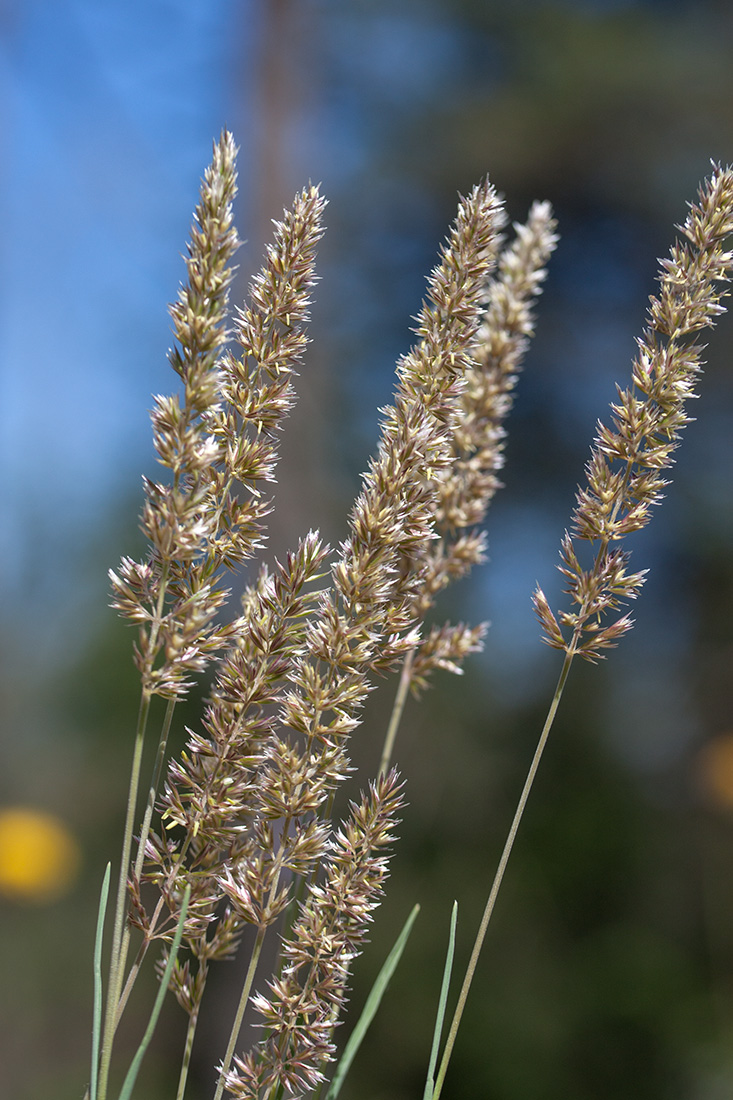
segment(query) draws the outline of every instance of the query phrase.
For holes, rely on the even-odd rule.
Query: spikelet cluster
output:
[[[538,588],[533,599],[549,645],[592,661],[602,657],[634,623],[627,613],[616,616],[621,604],[637,597],[646,572],[628,573],[629,554],[619,546],[628,535],[644,527],[668,482],[663,473],[672,465],[683,428],[690,422],[686,403],[696,396],[695,385],[701,369],[703,345],[691,335],[712,324],[724,310],[720,300],[726,292],[720,284],[730,279],[733,252],[724,250],[724,240],[733,233],[733,170],[716,167],[680,229],[684,239],[673,246],[670,257],[662,262],[659,296],[650,299],[649,324],[639,341],[629,389],[618,389],[618,401],[612,405],[612,427],[600,423],[591,456],[586,468],[587,484],[578,491],[572,529],[563,539],[560,565],[574,609],[554,615],[542,590]],[[590,548],[594,559],[585,568],[581,560],[583,544]]]
[[[236,191],[235,148],[230,136],[224,134],[214,150],[214,158],[202,186],[186,262],[188,278],[171,310],[177,345],[169,354],[170,363],[183,382],[183,396],[157,397],[152,415],[155,445],[160,463],[172,471],[172,480],[167,484],[145,480],[146,499],[141,524],[151,546],[149,560],[139,563],[124,557],[117,573],[110,572],[116,608],[140,627],[136,658],[145,691],[168,696],[184,694],[191,673],[203,670],[208,657],[222,646],[225,636],[212,622],[226,597],[209,568],[210,543],[216,536],[217,505],[211,496],[209,469],[220,460],[220,446],[212,430],[219,397],[219,356],[226,342],[228,290],[233,274],[231,260],[237,248],[237,235],[232,223],[232,201]]]
[[[550,205],[536,202],[507,245],[503,204],[487,180],[462,199],[416,320],[415,344],[397,364],[394,403],[382,410],[379,439],[348,521],[347,536],[334,554],[312,530],[282,559],[253,571],[233,612],[227,578],[263,548],[277,462],[278,434],[296,399],[294,381],[303,359],[325,201],[314,186],[302,190],[280,220],[244,306],[229,314],[228,298],[238,240],[231,216],[236,187],[236,149],[230,134],[223,133],[204,179],[188,248],[186,280],[171,311],[176,343],[168,358],[181,384],[180,395],[155,397],[152,415],[155,447],[168,481],[146,480],[142,525],[151,550],[143,563],[126,558],[111,575],[115,607],[139,629],[136,652],[145,708],[154,694],[169,699],[166,723],[195,675],[217,660],[202,717],[180,756],[169,760],[154,827],[148,828],[159,781],[154,777],[130,885],[130,921],[144,934],[139,959],[154,940],[162,941],[161,974],[180,918],[183,945],[168,981],[189,1019],[182,1086],[212,962],[234,957],[246,928],[255,930],[256,942],[242,996],[260,1019],[259,1040],[231,1060],[242,1015],[238,1014],[219,1080],[237,1100],[293,1100],[321,1086],[335,1051],[334,1034],[347,998],[350,964],[362,948],[387,875],[389,850],[404,800],[398,773],[384,771],[340,821],[334,819],[335,797],[352,772],[349,744],[377,675],[403,662],[403,679],[419,692],[437,667],[459,673],[466,655],[480,648],[485,626],[424,625],[441,591],[485,558],[484,521],[503,467],[505,428],[546,267],[557,240]],[[556,616],[539,588],[534,601],[548,643],[572,656],[597,660],[633,623],[619,608],[638,594],[645,574],[630,573],[622,539],[644,526],[662,495],[701,367],[702,346],[694,334],[715,321],[733,261],[723,242],[733,231],[733,171],[716,167],[681,229],[683,238],[665,262],[627,390],[619,389],[610,427],[600,424],[561,559],[573,608]],[[269,978],[257,974],[262,942],[274,925],[281,934],[278,963]],[[165,722],[158,755],[163,762],[168,731]],[[141,883],[157,888],[153,908]]]
[[[429,551],[418,600],[420,618],[426,616],[437,596],[449,583],[462,577],[485,558],[486,535],[482,527],[490,504],[501,483],[497,476],[504,463],[505,423],[513,404],[516,382],[534,325],[534,306],[546,275],[546,264],[556,245],[555,222],[548,202],[535,202],[525,224],[514,224],[515,237],[499,254],[496,270],[485,282],[482,319],[471,348],[471,360],[467,368],[452,430],[451,460],[439,481],[435,516],[437,537]],[[411,668],[412,690],[424,689],[430,672],[438,667],[458,673],[466,656],[480,648],[487,624],[474,626],[442,624],[432,628],[416,650]]]
[[[418,342],[400,364],[394,405],[384,411],[380,443],[351,516],[348,537],[330,571],[331,586],[317,589],[328,550],[312,532],[283,563],[263,572],[245,593],[234,639],[220,663],[200,735],[192,732],[183,760],[171,762],[161,803],[166,831],[148,840],[146,877],[156,882],[173,918],[187,882],[192,890],[184,937],[200,969],[177,965],[173,985],[187,1011],[198,1009],[201,966],[232,953],[245,924],[263,929],[274,923],[291,901],[294,876],[308,877],[328,856],[332,830],[327,815],[335,790],[351,770],[346,746],[371,686],[369,674],[399,659],[418,640],[417,593],[428,547],[435,536],[437,474],[451,461],[451,419],[481,315],[481,295],[492,254],[500,208],[492,188],[485,183],[462,203],[454,230],[429,281],[428,298],[418,318]],[[170,921],[159,931],[139,907],[135,918],[146,935],[170,935]]]
[[[403,796],[395,772],[379,778],[359,803],[352,803],[349,818],[330,840],[320,883],[312,882],[291,931],[283,943],[283,963],[280,976],[268,982],[269,996],[257,995],[252,1002],[266,1029],[266,1036],[247,1057],[235,1059],[235,1069],[227,1076],[227,1087],[238,1100],[250,1100],[277,1095],[279,1087],[292,1097],[325,1081],[324,1069],[334,1055],[333,1027],[345,1002],[350,965],[359,952],[387,874],[387,859],[383,852],[392,841]]]
[[[431,274],[411,350],[398,362],[394,402],[383,411],[378,445],[349,518],[347,537],[334,557],[316,532],[309,532],[282,561],[263,566],[246,587],[235,615],[225,615],[227,573],[251,559],[262,546],[277,458],[277,434],[295,399],[293,380],[302,360],[324,201],[313,186],[300,192],[279,223],[244,307],[228,318],[227,299],[237,241],[231,220],[236,152],[230,135],[223,134],[204,180],[189,249],[186,282],[172,311],[177,344],[169,358],[182,383],[182,396],[156,397],[152,420],[159,461],[171,471],[168,484],[147,481],[142,525],[152,547],[147,562],[124,560],[112,579],[116,607],[140,628],[136,656],[145,694],[179,698],[210,659],[218,660],[199,730],[189,730],[185,752],[170,761],[158,804],[159,824],[143,835],[145,861],[141,879],[158,887],[158,902],[148,911],[137,874],[131,875],[132,921],[143,933],[145,947],[157,939],[170,944],[186,888],[191,889],[181,952],[172,970],[171,987],[195,1027],[212,961],[233,957],[246,926],[262,935],[289,911],[290,932],[282,942],[280,972],[252,1000],[264,1023],[266,1038],[224,1072],[235,1097],[292,1096],[319,1083],[333,1052],[333,1032],[345,1000],[349,965],[364,939],[386,875],[386,855],[403,797],[397,774],[381,775],[340,824],[331,821],[334,796],[351,771],[348,744],[376,675],[416,652],[416,684],[438,666],[458,671],[462,658],[479,645],[482,628],[443,626],[423,637],[423,621],[439,590],[483,557],[483,537],[476,530],[495,491],[502,458],[503,422],[532,323],[532,309],[555,238],[549,207],[539,203],[499,258],[505,218],[501,201],[487,180],[460,201],[458,215]]]
[[[294,401],[292,378],[307,343],[304,326],[308,318],[308,289],[314,281],[313,262],[324,202],[314,187],[303,190],[277,230],[264,268],[251,287],[249,308],[236,314],[233,333],[228,328],[228,290],[234,271],[230,262],[239,244],[232,222],[232,203],[236,190],[236,149],[231,135],[225,132],[215,146],[213,161],[205,176],[188,249],[187,280],[171,310],[177,342],[168,358],[183,383],[183,396],[156,397],[152,416],[155,445],[160,463],[173,472],[169,484],[145,480],[146,499],[141,524],[152,548],[148,560],[139,564],[126,557],[111,577],[117,610],[141,627],[135,656],[145,692],[174,698],[188,691],[191,673],[199,672],[233,635],[236,626],[213,621],[229,595],[221,580],[227,570],[251,557],[262,543],[263,522],[271,503],[264,487],[274,482],[278,430]],[[233,336],[242,354],[224,353],[225,344]]]

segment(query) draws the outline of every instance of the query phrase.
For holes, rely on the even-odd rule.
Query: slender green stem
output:
[[[135,877],[139,882],[144,864],[145,849],[150,830],[152,818],[166,754],[167,743],[177,698],[170,698],[167,704],[156,755],[156,761],[139,838],[134,868]],[[139,971],[143,959],[150,941],[145,939],[119,999],[115,1020],[116,1029]],[[130,926],[126,925],[123,932],[119,961],[120,985],[123,978],[128,956],[131,933]]]
[[[451,918],[448,945],[437,1011],[426,1082],[423,1096],[423,1100],[433,1100],[435,1067],[439,1050],[452,971],[455,944],[458,908],[458,902],[454,901]]]
[[[379,774],[385,774],[389,768],[396,738],[411,682],[415,650],[411,649],[407,654],[403,663],[400,679],[386,735],[379,768]]]
[[[185,1093],[190,1062],[198,1018],[198,1011],[190,1016],[186,1037],[186,1041],[176,1096],[176,1100],[183,1100]]]
[[[120,1100],[130,1100],[142,1060],[152,1038],[160,1013],[165,995],[168,990],[171,976],[182,937],[191,893],[191,887],[189,883],[185,888],[175,934],[170,948],[168,960],[162,977],[148,1024],[142,1040],[134,1057],[120,1093]]]
[[[116,1028],[123,1013],[132,990],[142,965],[143,960],[153,939],[145,937],[140,947],[137,955],[128,975],[125,985],[118,1002],[115,1023]]]
[[[229,1070],[238,1040],[247,1003],[250,995],[267,928],[262,926],[258,931],[239,1002],[217,1084],[214,1100],[221,1100],[225,1084],[225,1077]]]
[[[486,933],[495,905],[504,874],[533,784],[556,714],[575,653],[575,646],[571,644],[568,649],[543,729],[534,754],[506,841],[481,921],[454,1014],[431,1100],[438,1100],[442,1087],[466,1002]]]
[[[97,1100],[97,1090],[99,1063],[99,1050],[101,1031],[102,1003],[102,951],[104,924],[107,906],[111,871],[111,864],[107,863],[101,891],[96,930],[93,965],[94,985],[91,1073],[89,1092],[90,1100]]]
[[[413,908],[380,971],[368,996],[361,1014],[345,1046],[327,1093],[326,1100],[336,1100],[344,1080],[359,1049],[365,1035],[377,1012],[388,985],[400,960],[420,908],[417,903]],[[322,1089],[322,1081],[313,1094],[315,1100],[320,1096]]]
[[[135,864],[135,875],[139,879],[141,875],[145,856],[145,849],[149,833],[157,795],[166,755],[168,739],[171,727],[173,714],[178,700],[175,696],[168,699],[157,751],[154,773],[150,788],[139,839]]]
[[[129,787],[115,913],[103,1037],[98,1090],[98,1100],[106,1100],[108,1079],[117,1015],[117,1010],[123,975],[120,965],[123,930],[127,906],[127,879],[131,853],[133,833],[145,734],[151,699],[150,693],[142,690]]]
[[[199,1000],[189,1018],[184,1051],[176,1096],[176,1100],[183,1100],[185,1092],[192,1051],[199,1015],[201,1001]],[[205,969],[201,985],[202,991],[206,981],[206,972],[208,968],[208,961],[204,959],[198,964]]]

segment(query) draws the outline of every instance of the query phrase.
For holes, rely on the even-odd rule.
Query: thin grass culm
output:
[[[94,952],[92,1100],[131,1095],[168,990],[184,1015],[174,1100],[184,1100],[202,1012],[207,1011],[212,967],[239,956],[241,983],[230,1019],[221,1020],[209,1084],[212,1100],[281,1100],[336,1095],[408,940],[417,905],[384,966],[339,1069],[337,1036],[347,1011],[352,965],[364,946],[389,873],[389,856],[406,803],[405,782],[392,765],[406,698],[424,691],[438,668],[459,674],[467,656],[481,648],[486,626],[434,622],[438,596],[485,558],[487,509],[498,488],[506,426],[547,265],[558,239],[549,203],[536,203],[508,240],[503,202],[486,179],[461,200],[416,317],[414,346],[398,361],[393,402],[381,411],[379,438],[346,524],[345,539],[333,553],[316,531],[305,531],[282,560],[267,559],[266,546],[280,431],[296,400],[295,380],[305,365],[309,316],[326,203],[317,187],[305,187],[282,214],[243,304],[230,312],[228,301],[238,240],[232,217],[237,149],[225,131],[202,183],[186,260],[186,278],[171,312],[176,345],[169,356],[181,393],[153,399],[153,440],[166,480],[145,480],[142,526],[150,551],[141,563],[126,557],[111,575],[115,608],[139,630],[134,656],[142,686],[103,996],[101,987],[105,884]],[[601,424],[561,559],[573,608],[555,615],[539,588],[534,603],[548,643],[565,654],[561,674],[500,863],[433,1085],[455,944],[455,913],[424,1097],[439,1097],[478,957],[529,794],[574,659],[598,660],[632,626],[620,605],[637,596],[644,573],[629,574],[621,540],[645,524],[662,493],[700,369],[702,348],[693,334],[715,321],[733,257],[721,244],[733,230],[733,173],[716,168],[681,230],[684,238],[665,263],[628,390],[620,390],[610,429]],[[383,672],[397,673],[399,686],[388,730],[374,735],[374,773],[355,777],[350,738],[363,735],[364,704]],[[181,754],[168,752],[178,703],[208,670],[207,694]],[[144,1020],[124,1083],[115,1043],[120,1019]],[[152,1008],[137,1009],[137,976],[152,965],[161,983]]]

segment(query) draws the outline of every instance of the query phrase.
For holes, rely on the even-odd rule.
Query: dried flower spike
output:
[[[158,461],[172,470],[172,485],[145,481],[147,497],[141,525],[152,546],[148,562],[140,563],[124,558],[117,573],[111,573],[116,609],[141,627],[136,656],[145,692],[174,698],[188,691],[190,673],[200,671],[233,635],[233,625],[217,626],[213,620],[229,595],[221,582],[223,573],[249,558],[263,544],[263,520],[272,505],[260,486],[273,483],[277,456],[277,433],[296,400],[292,380],[305,348],[310,290],[314,282],[315,247],[321,235],[324,201],[312,185],[299,193],[276,227],[264,267],[251,284],[249,305],[235,316],[233,334],[227,328],[228,287],[234,272],[228,262],[238,246],[232,219],[232,201],[236,192],[235,145],[226,132],[215,147],[213,163],[205,175],[188,252],[188,280],[171,309],[178,345],[170,352],[170,363],[183,380],[183,396],[157,397],[152,417]],[[223,349],[231,334],[241,351],[239,358]]]
[[[227,338],[228,289],[234,272],[230,264],[238,243],[232,219],[232,202],[236,191],[235,148],[231,134],[224,133],[214,148],[213,160],[204,177],[186,262],[188,278],[171,310],[178,345],[169,353],[170,364],[183,381],[183,396],[157,397],[152,415],[154,440],[160,463],[172,470],[172,484],[163,484],[145,480],[146,498],[141,525],[152,546],[148,562],[138,563],[124,557],[117,573],[110,572],[117,610],[141,627],[135,655],[145,693],[175,697],[186,692],[191,672],[200,671],[222,642],[213,620],[225,597],[198,566],[216,532],[216,503],[210,495],[208,468],[219,458],[220,446],[209,428],[220,397],[219,357]]]
[[[612,405],[612,428],[600,423],[587,470],[587,486],[579,490],[571,533],[563,537],[561,571],[565,576],[575,610],[554,615],[543,592],[538,588],[534,596],[535,608],[544,629],[544,641],[571,656],[576,653],[591,661],[602,657],[634,623],[626,613],[607,621],[623,602],[636,598],[644,580],[644,572],[628,573],[629,553],[613,546],[648,522],[652,506],[661,501],[667,481],[661,474],[672,465],[682,430],[690,420],[685,403],[696,396],[695,381],[701,370],[703,345],[689,334],[711,325],[724,309],[720,301],[726,292],[717,285],[730,279],[733,252],[723,250],[723,240],[733,232],[733,170],[716,166],[713,175],[704,184],[681,230],[685,240],[674,245],[669,259],[662,261],[659,296],[650,300],[649,325],[638,343],[639,351],[633,366],[631,389],[618,390],[618,403]],[[594,561],[587,569],[580,562],[580,543],[593,547]]]
[[[430,610],[439,592],[485,559],[486,534],[480,527],[500,483],[497,475],[504,462],[505,423],[512,406],[515,386],[534,325],[533,308],[546,276],[546,265],[557,241],[551,208],[548,202],[535,202],[524,225],[515,223],[515,238],[500,253],[497,272],[486,282],[484,311],[471,349],[472,361],[467,370],[453,431],[453,460],[439,481],[436,505],[436,528],[440,537],[430,546],[418,605],[421,618]],[[416,651],[410,672],[413,692],[425,688],[430,671],[438,667],[459,673],[465,656],[480,649],[487,624],[472,627],[462,624],[435,627]]]
[[[350,965],[364,943],[372,913],[380,902],[388,864],[384,849],[393,842],[398,810],[403,805],[402,788],[394,771],[372,784],[369,794],[351,805],[351,813],[343,828],[335,835],[324,868],[323,882],[311,883],[291,933],[283,945],[284,966],[280,977],[269,981],[270,996],[256,995],[252,1003],[266,1026],[267,1035],[249,1055],[235,1060],[235,1070],[227,1076],[227,1089],[239,1100],[254,1100],[279,1095],[293,1097],[324,1082],[324,1068],[334,1055],[333,1033],[339,1013],[345,1002]]]

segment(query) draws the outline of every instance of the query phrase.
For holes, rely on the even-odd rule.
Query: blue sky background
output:
[[[309,367],[288,468],[308,491],[290,494],[293,529],[317,522],[335,539],[376,431],[377,407],[389,397],[394,359],[410,344],[408,328],[457,196],[487,170],[508,199],[511,216],[523,217],[532,197],[549,197],[556,204],[562,237],[541,306],[537,341],[510,429],[508,491],[493,508],[492,565],[480,581],[498,641],[491,657],[502,675],[519,666],[518,691],[525,692],[526,662],[546,666],[527,597],[537,579],[552,587],[554,555],[595,426],[628,368],[656,265],[710,156],[728,156],[733,132],[725,85],[730,21],[695,18],[702,9],[681,3],[452,3],[333,3],[328,0],[121,3],[105,0],[59,4],[5,0],[0,17],[0,90],[3,102],[1,200],[5,218],[0,250],[0,458],[5,488],[0,501],[3,607],[15,629],[36,634],[39,615],[68,640],[104,596],[106,540],[116,524],[132,522],[141,471],[154,472],[147,411],[152,393],[170,388],[168,302],[175,295],[199,179],[221,125],[231,126],[241,147],[238,211],[244,274],[255,266],[268,220],[308,178],[321,181],[329,201]],[[716,504],[716,523],[733,527],[723,471],[730,456],[729,432],[715,430],[717,401],[682,473]],[[673,499],[647,539],[652,556],[680,504]],[[49,653],[58,648],[59,633],[45,629]],[[661,628],[658,644],[685,634]],[[273,73],[287,102],[278,112]]]
[[[351,3],[238,0],[121,3],[103,0],[59,4],[5,0],[0,19],[0,90],[3,102],[1,200],[5,216],[0,251],[0,461],[6,488],[0,499],[3,605],[16,629],[37,633],[37,616],[58,626],[44,631],[50,654],[102,605],[108,533],[133,518],[141,471],[154,472],[147,411],[152,393],[170,388],[168,302],[176,294],[192,210],[213,137],[228,124],[241,146],[238,210],[243,274],[254,270],[269,220],[307,179],[320,180],[330,200],[303,406],[283,468],[305,484],[286,499],[295,533],[315,521],[334,539],[376,433],[377,407],[389,398],[394,360],[409,344],[408,326],[460,191],[487,170],[507,196],[512,217],[523,217],[532,197],[549,197],[556,204],[562,237],[542,303],[536,345],[510,429],[508,491],[493,508],[492,565],[480,581],[496,631],[492,657],[504,686],[518,667],[518,691],[525,692],[526,666],[548,667],[527,598],[535,582],[557,584],[551,565],[598,416],[626,374],[656,265],[711,155],[726,157],[732,133],[723,80],[729,22],[695,19],[701,8],[679,3],[454,3]],[[718,501],[717,522],[731,528],[730,508],[719,506],[729,435],[708,426],[683,472]],[[538,421],[545,413],[552,422],[540,439],[551,460],[536,461]],[[672,515],[648,536],[652,555]],[[662,629],[659,642],[682,635]]]
[[[52,548],[66,558],[80,531],[94,531],[96,520],[127,485],[143,450],[147,427],[140,411],[149,406],[150,391],[165,384],[165,354],[170,334],[165,306],[180,279],[180,260],[198,180],[230,102],[234,57],[231,30],[234,11],[227,3],[29,3],[6,6],[0,56],[4,125],[0,195],[6,223],[0,253],[0,368],[2,383],[0,446],[6,486],[0,513],[5,579],[12,591],[19,576],[30,582],[24,559],[30,554],[36,569]]]

